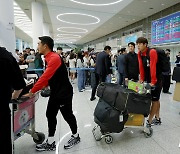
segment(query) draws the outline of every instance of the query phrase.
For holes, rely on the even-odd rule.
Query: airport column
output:
[[[37,47],[37,44],[39,40],[38,37],[43,36],[43,15],[42,8],[42,4],[38,2],[32,2],[32,21],[33,37],[33,47],[36,51]]]
[[[49,24],[47,23],[43,23],[43,35],[46,36],[50,36],[49,28]]]
[[[7,1],[0,0],[0,46],[4,47],[9,51],[13,53],[16,53],[14,52],[15,48],[15,37],[14,14],[13,4],[13,0],[5,0]]]

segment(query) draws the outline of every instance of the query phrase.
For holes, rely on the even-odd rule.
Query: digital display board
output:
[[[165,44],[171,43],[180,42],[180,12],[178,12],[173,14],[172,14],[168,16],[161,18],[157,20],[152,21],[151,28],[151,39],[152,45]]]

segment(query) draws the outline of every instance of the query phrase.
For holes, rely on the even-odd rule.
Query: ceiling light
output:
[[[14,5],[14,10],[21,10],[19,7],[15,6]]]
[[[23,14],[14,13],[15,16],[27,17],[25,16],[27,15]]]
[[[24,14],[24,12],[20,10],[14,10],[14,13],[20,13]]]
[[[58,37],[63,38],[80,38],[81,36],[80,35],[66,34],[57,34]]]
[[[16,26],[24,32],[28,34],[28,35],[32,37],[32,23],[28,16],[24,13],[24,11],[20,8],[16,2],[13,2],[14,6],[14,18],[15,26]]]
[[[121,2],[122,1],[124,0],[117,0],[113,2],[109,3],[104,3],[100,4],[96,3],[98,4],[93,3],[89,3],[81,2],[77,0],[70,0],[70,1],[80,4],[84,5],[97,6],[106,6],[116,4]]]
[[[89,31],[86,29],[74,27],[61,27],[56,29],[59,30],[57,31],[68,33],[86,33]],[[73,32],[69,31],[70,30],[73,29],[78,30],[76,31],[71,31]],[[67,29],[67,30],[63,30],[66,29]],[[79,30],[80,30],[80,31],[79,32]]]
[[[82,25],[89,25],[96,24],[100,22],[100,19],[99,18],[88,14],[76,13],[65,13],[57,15],[57,19],[62,22],[71,24]],[[66,15],[74,15],[87,16],[93,18],[97,20],[96,22],[86,23],[79,23],[71,22],[60,19],[61,16],[65,16]]]

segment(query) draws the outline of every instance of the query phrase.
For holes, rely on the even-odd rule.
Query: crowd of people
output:
[[[142,83],[145,82],[149,83],[152,88],[151,94],[152,96],[152,104],[150,114],[147,123],[147,127],[151,127],[153,125],[161,125],[160,110],[160,96],[162,88],[164,93],[170,94],[169,89],[171,82],[170,49],[165,49],[166,56],[169,62],[169,66],[166,72],[162,72],[159,66],[158,53],[156,49],[148,47],[148,40],[143,37],[139,37],[136,41],[138,53],[135,52],[136,44],[133,42],[128,43],[128,54],[126,48],[122,48],[118,50],[116,55],[112,55],[110,46],[105,46],[103,51],[98,53],[92,49],[86,52],[82,51],[75,53],[74,50],[64,53],[62,48],[58,47],[56,52],[53,51],[54,43],[53,39],[47,36],[39,37],[37,53],[34,49],[27,48],[21,53],[16,49],[16,54],[14,59],[11,54],[1,47],[1,56],[0,62],[5,75],[1,77],[1,81],[7,80],[11,82],[4,82],[7,84],[1,84],[0,92],[4,94],[7,98],[3,97],[0,99],[7,103],[2,109],[1,113],[5,114],[8,116],[0,116],[0,118],[1,123],[7,123],[6,128],[0,127],[2,132],[6,132],[10,134],[11,127],[10,122],[10,113],[8,103],[12,97],[13,99],[17,99],[22,90],[26,86],[23,77],[17,64],[22,65],[27,64],[29,69],[38,74],[39,78],[27,96],[31,97],[38,91],[45,87],[49,86],[51,90],[46,113],[48,124],[48,138],[45,143],[36,146],[36,150],[41,151],[52,151],[56,149],[56,145],[54,136],[55,134],[57,121],[56,117],[59,110],[68,124],[72,133],[70,140],[64,146],[65,149],[69,149],[80,142],[80,136],[77,130],[77,122],[72,110],[73,87],[72,85],[77,75],[77,85],[79,92],[83,92],[87,86],[91,85],[92,90],[90,98],[90,102],[96,99],[95,95],[97,87],[101,82],[111,82],[112,77],[117,79],[116,83],[126,87],[129,79],[135,81]],[[6,141],[7,137],[9,141],[4,148],[11,150],[11,136],[5,136],[1,135],[1,139]],[[180,59],[180,52],[176,62],[178,67]],[[14,91],[11,98],[11,92],[13,87]],[[36,71],[36,69],[45,69],[40,71]],[[41,58],[43,54],[45,58]]]

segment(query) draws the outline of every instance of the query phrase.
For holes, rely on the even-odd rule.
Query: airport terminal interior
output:
[[[46,68],[45,57],[40,55],[37,59],[41,59],[42,67],[36,67],[35,59],[40,51],[38,38],[42,36],[50,36],[54,41],[54,46],[53,51],[60,55],[67,69],[69,81],[73,88],[73,99],[72,109],[77,121],[78,131],[75,135],[79,134],[80,138],[80,142],[71,144],[72,148],[66,149],[64,147],[65,143],[71,142],[69,139],[72,134],[69,126],[62,116],[58,111],[56,130],[54,138],[56,145],[56,149],[37,150],[37,144],[44,143],[49,146],[51,144],[48,135],[48,125],[46,113],[49,97],[43,97],[40,91],[26,102],[27,107],[20,104],[10,105],[12,112],[12,132],[13,154],[35,154],[39,153],[46,154],[148,154],[180,154],[180,80],[172,79],[174,68],[180,69],[180,0],[0,0],[0,46],[12,53],[14,57],[19,65],[25,79],[26,84],[38,81]],[[97,95],[91,96],[94,83],[93,69],[97,70],[96,61],[99,54],[108,48],[109,52],[111,75],[106,77],[106,82],[114,84],[120,84],[124,88],[126,83],[126,90],[128,85],[125,79],[120,83],[120,75],[118,63],[118,57],[131,51],[128,43],[135,44],[134,52],[138,53],[140,49],[137,40],[142,37],[147,39],[149,47],[165,51],[169,58],[170,68],[167,74],[162,74],[169,77],[169,86],[167,90],[162,90],[160,96],[160,118],[161,123],[150,126],[148,116],[141,118],[141,125],[125,125],[124,129],[119,133],[103,132],[101,128],[97,123],[95,116],[95,110],[101,99]],[[138,83],[133,83],[137,85],[132,89],[140,94],[139,88],[142,86]],[[78,64],[78,52],[83,56],[82,65]],[[120,122],[125,121],[121,113],[118,117]],[[128,122],[132,116],[139,116],[134,113],[129,113]],[[82,78],[84,87],[80,87],[80,81]],[[80,70],[85,72],[80,78]],[[36,136],[39,132],[42,136]],[[9,154],[4,151],[1,154]],[[31,88],[28,87],[28,93]],[[37,141],[38,138],[43,141]],[[112,106],[113,109],[119,110]],[[150,103],[149,109],[152,107]]]

